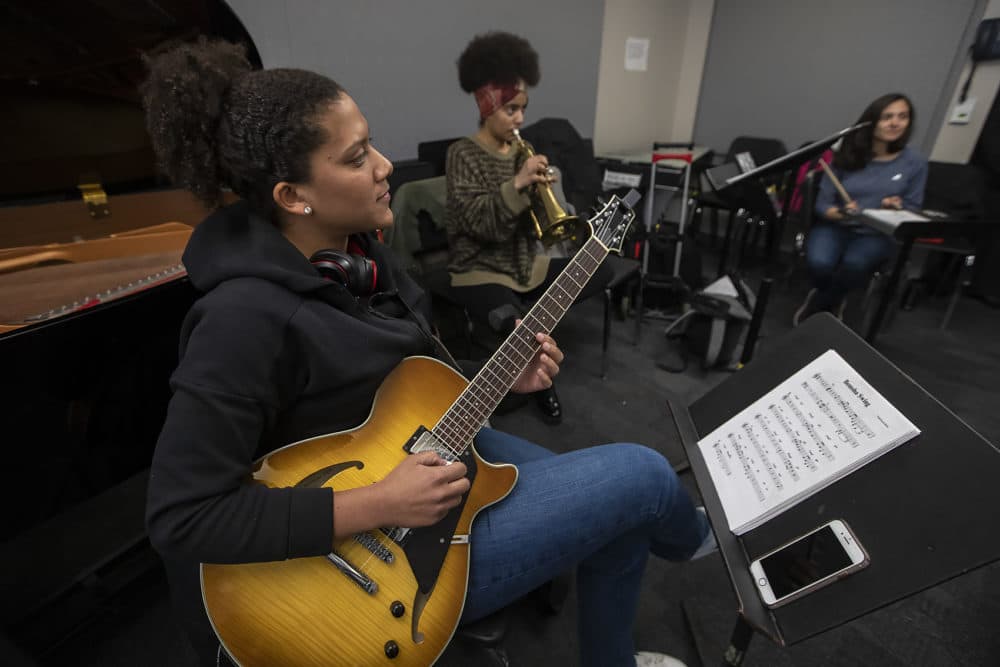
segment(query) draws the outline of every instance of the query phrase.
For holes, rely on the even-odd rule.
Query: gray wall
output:
[[[542,83],[531,92],[527,123],[546,116],[567,117],[584,137],[593,135],[604,0],[376,0],[283,0],[228,0],[256,43],[265,67],[290,66],[311,69],[331,76],[349,91],[367,117],[377,147],[394,160],[416,157],[417,142],[470,134],[477,129],[478,114],[473,99],[458,87],[456,60],[473,35],[490,30],[507,30],[527,38],[540,54]]]
[[[695,141],[724,152],[734,136],[747,135],[780,138],[790,150],[807,140],[817,139],[853,123],[871,100],[889,91],[901,91],[912,98],[918,117],[911,145],[929,155],[974,27],[985,8],[985,0],[757,0],[717,0],[695,126]]]

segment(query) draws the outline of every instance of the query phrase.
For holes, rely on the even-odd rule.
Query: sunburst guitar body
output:
[[[538,350],[535,333],[551,331],[611,249],[620,250],[638,194],[632,191],[623,200],[615,196],[589,222],[593,234],[471,382],[443,363],[427,357],[407,357],[382,382],[367,420],[355,429],[308,439],[276,450],[257,462],[250,482],[276,488],[329,487],[335,492],[367,486],[385,478],[408,454],[429,450],[466,464],[471,485],[461,504],[435,525],[421,528],[387,527],[338,540],[326,556],[247,564],[201,564],[202,593],[209,619],[227,654],[241,667],[397,666],[426,667],[438,659],[456,630],[464,606],[470,563],[470,534],[477,513],[508,495],[518,479],[515,466],[486,463],[476,452],[471,441]]]
[[[337,542],[332,553],[344,562],[321,557],[235,565],[203,565],[202,592],[213,626],[233,660],[246,666],[379,665],[424,666],[433,664],[453,635],[463,608],[469,567],[469,535],[476,513],[510,493],[518,473],[512,465],[489,465],[470,447],[460,456],[476,477],[463,505],[437,526],[394,535],[376,530]],[[382,383],[368,420],[355,430],[314,438],[276,450],[260,462],[254,480],[272,487],[328,486],[337,491],[369,485],[385,477],[413,449],[412,437],[440,420],[465,388],[468,382],[449,367],[431,358],[417,357],[405,359]],[[433,570],[439,561],[440,570],[423,591],[414,571]]]

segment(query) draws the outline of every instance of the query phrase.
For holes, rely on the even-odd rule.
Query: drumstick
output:
[[[840,181],[829,166],[823,159],[818,159],[819,163],[835,187],[846,205],[852,201],[849,195]]]

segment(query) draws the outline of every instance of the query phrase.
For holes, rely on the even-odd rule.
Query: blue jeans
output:
[[[484,428],[475,439],[476,450],[488,461],[517,464],[519,471],[518,483],[508,497],[480,513],[473,527],[471,572],[463,622],[478,619],[514,601],[549,580],[577,565],[578,625],[581,665],[600,667],[634,667],[633,627],[643,573],[649,553],[674,561],[688,560],[707,535],[709,528],[666,459],[654,450],[634,444],[613,444],[587,448],[560,455],[506,433]]]
[[[811,305],[817,311],[832,310],[841,303],[849,291],[863,287],[881,264],[891,255],[893,244],[891,238],[868,228],[832,223],[822,223],[810,230],[806,245],[806,260],[814,286],[817,290]]]

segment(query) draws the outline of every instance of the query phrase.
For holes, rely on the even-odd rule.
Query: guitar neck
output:
[[[530,362],[540,346],[534,335],[539,332],[548,334],[552,331],[608,254],[609,248],[592,235],[484,366],[433,429],[436,437],[457,455],[462,453]]]

